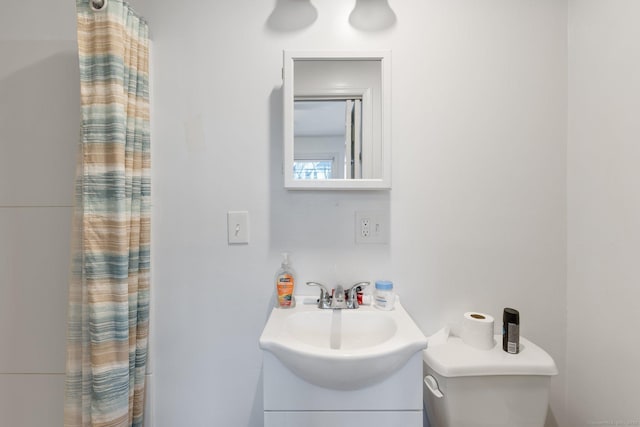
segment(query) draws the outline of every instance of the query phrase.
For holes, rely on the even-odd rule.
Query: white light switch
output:
[[[228,244],[249,244],[249,215],[247,211],[229,211],[227,216],[228,222]]]

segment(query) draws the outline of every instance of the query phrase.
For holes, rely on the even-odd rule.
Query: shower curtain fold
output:
[[[69,294],[65,396],[65,427],[100,427],[142,426],[144,417],[145,378],[148,345],[150,273],[150,137],[149,133],[148,26],[123,0],[110,0],[101,11],[93,11],[89,0],[76,0],[82,117],[76,174],[72,267]]]

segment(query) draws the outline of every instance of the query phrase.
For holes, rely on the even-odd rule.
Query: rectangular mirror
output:
[[[390,154],[391,150],[390,125],[390,55],[389,51],[373,52],[317,52],[285,51],[283,75],[284,111],[284,186],[289,189],[390,189]]]

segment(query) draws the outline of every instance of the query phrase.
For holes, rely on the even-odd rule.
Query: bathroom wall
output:
[[[640,424],[639,388],[640,380],[640,341],[638,337],[638,315],[640,308],[638,249],[640,245],[640,194],[638,190],[640,155],[640,57],[638,53],[640,2],[629,0],[611,2],[592,0],[570,0],[569,5],[569,63],[568,234],[568,413],[571,426],[604,425],[632,426]]]
[[[549,425],[564,425],[566,322],[566,180],[567,9],[565,1],[460,0],[390,1],[399,19],[394,29],[368,33],[352,29],[347,20],[353,1],[335,0],[316,1],[317,21],[299,31],[284,31],[271,15],[275,6],[293,5],[287,0],[183,3],[140,1],[134,2],[151,23],[154,46],[153,230],[155,315],[155,414],[157,426],[194,425],[260,426],[262,418],[261,352],[256,343],[271,307],[273,274],[279,265],[281,251],[290,250],[300,283],[313,279],[327,282],[392,278],[405,305],[427,335],[472,309],[500,316],[504,306],[513,306],[521,310],[523,334],[550,351],[563,373],[554,380]],[[389,192],[299,192],[282,189],[282,108],[281,73],[283,49],[391,49],[392,57],[393,189]],[[354,245],[354,211],[381,210],[390,213],[389,245]],[[226,240],[226,212],[246,209],[250,214],[250,244],[229,247]],[[298,292],[315,293],[301,285]],[[299,22],[300,17],[290,16],[288,22]]]
[[[75,15],[73,2],[26,2],[15,0],[4,0],[0,17],[0,343],[0,425],[26,427],[62,425],[65,354],[66,309],[73,180],[79,121],[79,76],[75,37]]]

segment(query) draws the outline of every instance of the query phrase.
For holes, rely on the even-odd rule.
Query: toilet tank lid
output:
[[[525,338],[520,336],[520,352],[516,354],[510,354],[502,350],[502,335],[494,335],[495,346],[489,350],[479,350],[464,343],[459,337],[451,336],[445,341],[434,345],[428,344],[427,348],[423,353],[424,362],[438,374],[447,377],[503,375],[533,375],[550,376],[559,374],[552,357],[544,350]]]

